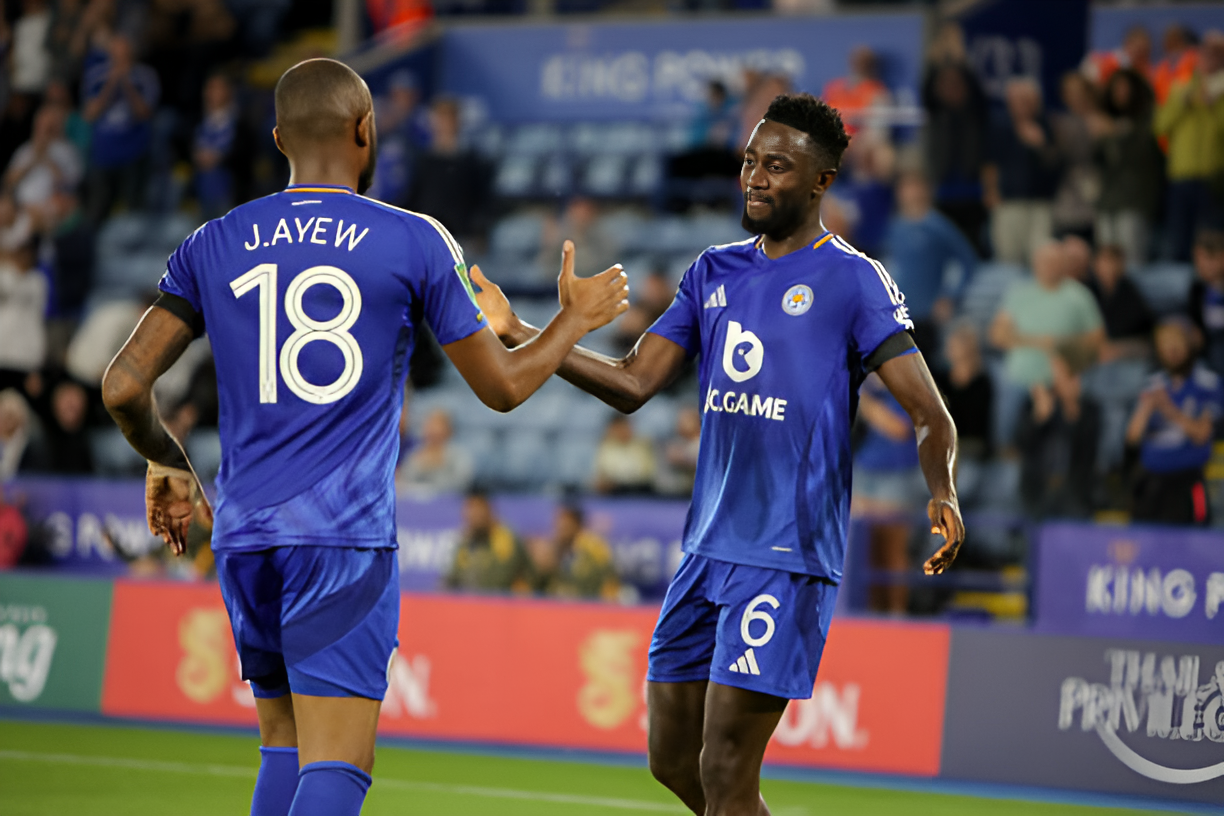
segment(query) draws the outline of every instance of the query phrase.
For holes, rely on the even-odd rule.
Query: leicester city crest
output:
[[[813,293],[811,288],[806,285],[799,284],[788,289],[782,301],[782,308],[788,314],[794,316],[802,315],[811,307],[813,300]]]

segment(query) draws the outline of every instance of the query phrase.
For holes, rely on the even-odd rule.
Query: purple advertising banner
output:
[[[54,566],[106,575],[125,573],[127,561],[161,548],[161,542],[148,533],[145,522],[142,482],[130,480],[58,479],[22,479],[6,487],[6,496],[23,507]],[[687,502],[624,498],[583,500],[588,526],[609,541],[621,578],[637,587],[644,598],[660,598],[678,564]],[[427,498],[400,497],[397,508],[402,588],[410,590],[435,590],[452,559],[462,524],[462,498],[455,496],[435,496]],[[523,537],[548,535],[558,501],[544,497],[508,496],[494,498],[494,507],[502,520]]]
[[[1221,804],[1224,797],[1224,646],[1139,640],[1048,636],[998,628],[956,627],[952,634],[940,776],[953,779],[1064,788]]]
[[[1118,527],[1071,524],[1044,525],[1039,536],[1034,609],[1036,630],[1049,633],[1103,637],[1125,637],[1177,642],[1224,643],[1224,532],[1148,527]]]

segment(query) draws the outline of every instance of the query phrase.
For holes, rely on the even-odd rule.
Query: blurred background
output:
[[[865,384],[855,435],[854,520],[840,611],[1070,633],[1218,643],[1224,640],[1215,611],[1224,595],[1224,294],[1224,4],[1060,0],[281,0],[7,0],[0,23],[0,169],[0,568],[207,583],[213,575],[207,548],[173,561],[143,527],[142,463],[103,411],[98,388],[105,367],[152,300],[168,254],[202,222],[286,185],[288,168],[272,143],[272,89],[281,72],[304,57],[338,56],[365,76],[375,96],[380,143],[373,198],[438,217],[528,321],[543,325],[557,309],[554,281],[563,239],[575,240],[580,275],[623,262],[634,288],[632,310],[585,342],[598,351],[621,356],[667,307],[682,273],[705,247],[740,240],[739,152],[773,96],[790,90],[815,93],[839,109],[854,139],[823,208],[826,227],[885,264],[906,295],[917,337],[961,433],[959,491],[970,534],[954,571],[933,580],[918,569],[936,545],[924,523],[925,498],[910,421],[876,380]],[[631,606],[657,604],[675,567],[701,432],[700,400],[693,372],[628,418],[556,379],[510,416],[485,410],[425,333],[413,353],[398,472],[400,555],[404,590],[574,598]],[[156,386],[163,418],[207,481],[219,467],[216,378],[207,340],[198,340]]]

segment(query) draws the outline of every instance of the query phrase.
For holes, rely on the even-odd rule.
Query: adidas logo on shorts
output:
[[[753,648],[750,648],[728,667],[731,672],[758,675],[761,673],[755,657]]]

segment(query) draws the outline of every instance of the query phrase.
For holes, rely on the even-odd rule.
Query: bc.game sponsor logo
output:
[[[1135,650],[1109,649],[1104,652],[1109,671],[1108,682],[1097,682],[1079,677],[1069,677],[1062,683],[1057,726],[1064,732],[1077,726],[1084,731],[1095,731],[1112,754],[1128,768],[1151,779],[1172,784],[1195,784],[1224,776],[1224,761],[1191,768],[1171,768],[1143,756],[1143,748],[1150,740],[1168,740],[1224,742],[1224,660],[1217,662],[1207,674],[1206,682],[1199,683],[1205,669],[1198,655],[1163,655]]]

